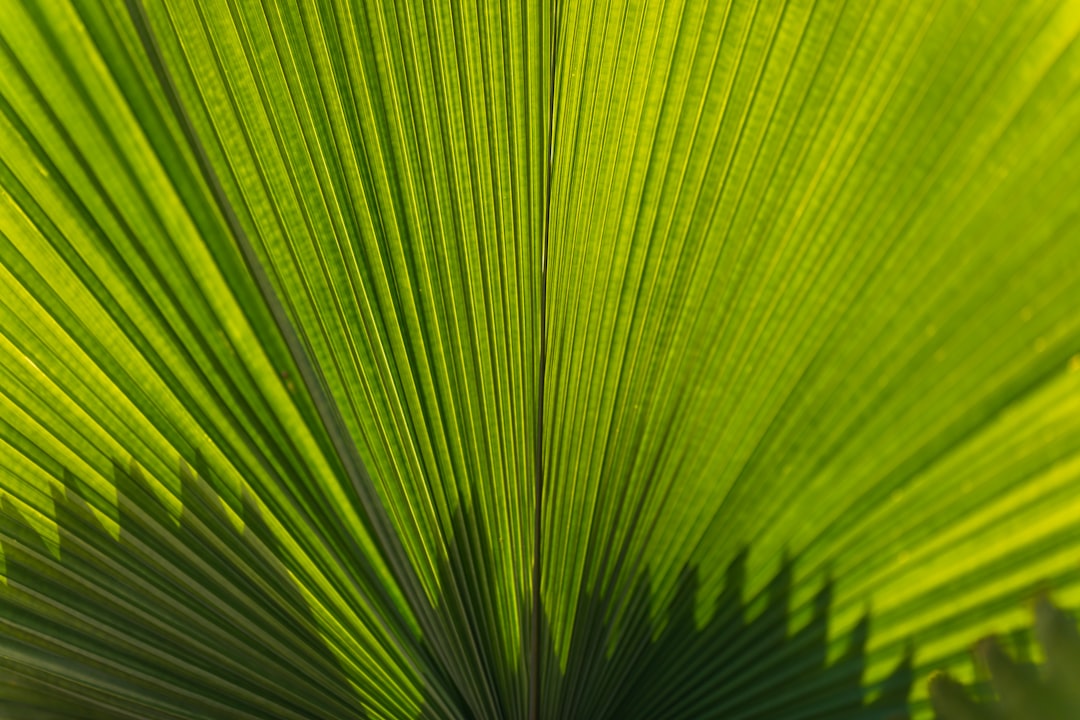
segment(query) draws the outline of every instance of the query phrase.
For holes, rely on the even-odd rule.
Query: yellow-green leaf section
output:
[[[982,633],[1022,626],[1025,600],[1046,587],[1068,608],[1080,603],[1080,129],[1080,5],[1074,0],[563,0],[494,2],[446,0],[11,0],[0,7],[0,702],[61,717],[150,718],[464,717],[872,718],[903,709],[925,717],[924,677],[935,666],[966,668],[964,649]]]

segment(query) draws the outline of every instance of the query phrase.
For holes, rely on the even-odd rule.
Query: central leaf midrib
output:
[[[542,565],[542,528],[545,473],[544,447],[545,383],[546,378],[548,253],[550,238],[553,166],[555,146],[554,120],[558,17],[556,0],[551,1],[551,35],[548,84],[547,146],[545,150],[545,174],[543,227],[540,252],[538,387],[535,453],[535,478],[533,532],[532,602],[531,611],[529,677],[529,720],[539,720],[540,672],[541,643],[540,636],[542,614],[541,597]]]

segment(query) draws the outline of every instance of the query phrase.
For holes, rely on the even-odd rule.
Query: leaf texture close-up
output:
[[[0,718],[211,719],[391,718],[654,719],[932,718],[927,679],[937,669],[991,694],[970,647],[995,632],[1021,657],[1039,660],[1025,606],[1047,592],[1068,612],[1080,602],[1080,1],[1040,0],[0,0]]]

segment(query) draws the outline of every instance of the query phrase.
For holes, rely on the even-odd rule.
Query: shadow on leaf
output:
[[[59,541],[52,547],[33,526],[25,508],[5,497],[0,508],[6,583],[0,589],[0,709],[24,720],[55,718],[360,718],[364,711],[356,687],[330,650],[307,602],[281,560],[272,535],[252,500],[245,496],[229,507],[244,524],[238,529],[204,466],[179,467],[180,517],[174,518],[137,469],[114,468],[120,501],[115,514],[103,520],[87,500],[85,487],[70,476],[52,490]],[[561,720],[671,718],[884,720],[905,717],[912,679],[910,654],[878,687],[862,686],[870,618],[865,615],[846,639],[847,651],[831,665],[827,658],[832,582],[825,582],[814,599],[811,622],[790,634],[792,563],[786,562],[767,586],[764,611],[750,619],[745,593],[747,551],[730,562],[725,589],[706,625],[695,623],[698,572],[685,567],[662,626],[651,615],[652,587],[643,577],[628,598],[583,594],[579,599],[565,665],[558,660],[546,616],[540,618],[541,717]],[[443,558],[438,571],[444,593],[424,629],[425,655],[443,694],[421,711],[425,717],[445,718],[448,700],[459,718],[509,718],[526,716],[529,658],[506,658],[502,635],[485,602],[491,539],[461,508],[455,514],[449,556]],[[616,628],[608,611],[619,603],[627,612]],[[527,638],[527,617],[516,630]]]
[[[558,661],[547,616],[541,615],[541,718],[553,720],[703,719],[745,720],[768,719],[898,720],[908,717],[908,702],[914,677],[910,650],[885,680],[871,687],[862,684],[871,616],[864,615],[846,639],[846,652],[830,665],[827,660],[829,615],[832,601],[832,582],[826,581],[815,597],[811,622],[790,635],[792,563],[787,560],[769,584],[765,610],[750,620],[745,599],[747,550],[742,551],[729,564],[725,589],[708,623],[698,628],[694,615],[699,582],[697,569],[688,567],[682,570],[676,594],[663,627],[650,618],[651,586],[646,579],[639,580],[630,597],[621,599],[629,610],[617,629],[609,619],[609,608],[615,607],[614,597],[584,594],[579,598],[565,667]],[[463,697],[462,717],[524,717],[519,704],[514,704],[528,685],[528,659],[520,658],[512,672],[485,655],[485,692]],[[463,608],[460,600],[447,603],[439,610],[448,624],[473,628],[484,647],[492,648],[493,636],[476,607]],[[467,579],[470,571],[445,559],[439,573],[446,583]],[[481,532],[482,524],[472,523],[459,511],[455,517],[455,530]],[[495,703],[495,711],[476,702],[480,695]],[[436,718],[440,715],[427,707],[423,716]],[[482,536],[470,541],[487,542]]]
[[[358,718],[364,715],[351,682],[324,644],[308,605],[274,551],[273,538],[249,497],[238,502],[243,529],[236,528],[197,460],[197,468],[179,467],[181,512],[178,522],[152,492],[138,470],[114,466],[118,497],[119,538],[113,536],[78,489],[84,487],[70,476],[52,490],[60,542],[49,548],[24,511],[8,498],[3,499],[0,541],[6,563],[6,580],[0,591],[0,707],[19,718],[325,718]]]

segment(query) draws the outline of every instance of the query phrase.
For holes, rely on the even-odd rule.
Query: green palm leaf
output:
[[[788,718],[926,716],[925,675],[938,666],[968,670],[964,650],[982,632],[1020,627],[1024,600],[1048,585],[1067,607],[1080,604],[1080,193],[1080,6],[1070,0],[988,2],[600,1],[469,3],[360,0],[11,0],[0,6],[0,691],[11,717],[199,718],[494,717]]]

